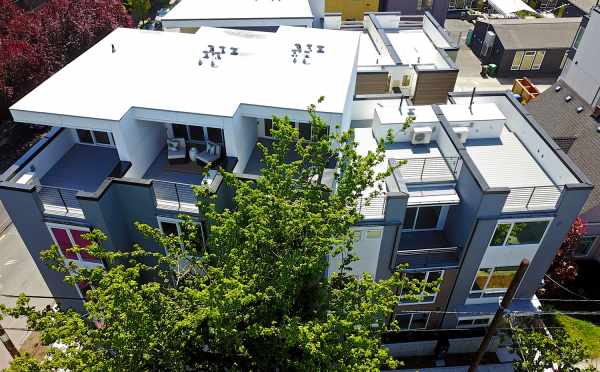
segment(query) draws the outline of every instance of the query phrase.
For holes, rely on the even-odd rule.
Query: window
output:
[[[266,119],[264,120],[265,132],[265,137],[270,137],[272,136],[271,133],[273,122],[272,124],[272,119]]]
[[[427,288],[427,285],[440,281],[436,288],[439,289],[443,275],[444,271],[429,271],[425,272],[405,273],[406,277],[411,280],[420,280],[422,286],[419,294],[417,294],[417,300],[413,299],[403,298],[402,289],[400,292],[400,301],[402,304],[417,303],[434,303],[438,293],[434,291],[434,289]]]
[[[517,51],[515,54],[511,67],[511,70],[519,70],[520,68],[521,62],[523,58],[523,51]]]
[[[540,70],[546,52],[542,50],[540,51],[516,51],[511,66],[511,70]]]
[[[114,146],[114,139],[112,133],[103,131],[90,130],[82,129],[77,129],[76,131],[78,139],[80,143],[97,145],[110,146]]]
[[[584,33],[586,27],[580,26],[578,30],[574,39],[573,48],[576,49],[578,48]]]
[[[223,130],[220,128],[216,128],[193,125],[171,124],[173,135],[176,138],[184,138],[188,141],[195,143],[203,143],[208,140],[217,143],[222,144],[224,143]]]
[[[408,208],[406,209],[404,225],[403,226],[403,230],[425,230],[438,229],[440,224],[440,218],[442,207],[440,206],[433,206],[431,207],[426,207]]]
[[[302,123],[298,123],[299,136],[307,140],[311,140],[311,124],[309,123],[304,123],[300,122]]]
[[[465,318],[459,317],[458,319],[457,328],[466,328],[483,327],[488,326],[492,318],[488,317],[474,318]]]
[[[426,329],[430,314],[429,312],[425,312],[421,313],[400,313],[396,314],[394,318],[398,323],[400,329],[405,330]]]
[[[534,62],[533,60],[532,70],[538,70],[540,69],[543,62],[543,60],[545,56],[545,51],[538,51],[535,55]]]
[[[568,59],[568,51],[566,51],[563,57],[561,62],[560,67],[562,69],[564,68]]]
[[[182,230],[181,221],[177,219],[168,218],[164,217],[158,217],[159,228],[162,233],[166,235],[174,235],[179,236],[182,234]],[[206,243],[203,222],[196,225],[198,225],[200,229],[200,233],[201,245],[205,246]],[[184,245],[183,240],[180,244],[182,249],[184,249]]]
[[[540,243],[546,231],[550,221],[548,220],[544,220],[542,221],[514,222],[508,223],[499,223],[490,242],[490,246],[532,245]]]
[[[381,238],[382,234],[382,230],[367,230],[366,234],[366,238],[369,239],[377,239]]]
[[[205,140],[205,128],[201,126],[189,126],[189,137],[190,141],[200,142],[204,142]]]
[[[66,259],[74,261],[81,266],[86,267],[102,265],[102,261],[99,259],[89,254],[85,249],[77,253],[70,250],[74,246],[84,248],[90,245],[90,242],[83,238],[83,236],[90,231],[84,228],[62,225],[48,224],[48,228],[50,232],[54,242],[58,247],[60,252]]]
[[[574,254],[578,256],[585,256],[589,254],[589,252],[594,245],[595,242],[597,237],[595,236],[583,236],[577,245],[575,249]]]
[[[477,273],[471,289],[469,297],[471,298],[490,297],[496,297],[506,292],[519,267],[515,266],[508,266],[506,267],[484,268],[480,268]]]

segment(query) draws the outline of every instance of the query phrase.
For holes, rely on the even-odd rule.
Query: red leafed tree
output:
[[[8,107],[85,51],[117,27],[132,27],[133,23],[120,0],[50,0],[31,11],[24,11],[14,4],[14,0],[0,0],[0,118],[8,118]]]
[[[553,279],[545,281],[545,291],[553,293],[560,290],[556,282],[563,286],[567,286],[569,283],[574,281],[577,277],[578,267],[574,257],[575,252],[581,242],[582,238],[585,235],[586,227],[584,222],[579,216],[575,221],[558,251],[551,266],[548,271],[548,275]]]

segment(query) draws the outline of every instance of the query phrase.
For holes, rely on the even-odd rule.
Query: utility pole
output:
[[[13,343],[9,336],[1,325],[0,326],[0,339],[12,357],[13,359],[19,356],[20,356],[20,354],[18,350]]]
[[[505,311],[511,303],[515,295],[519,285],[529,265],[529,260],[525,258],[521,262],[515,276],[512,280],[510,285],[505,295],[502,300],[498,309],[485,335],[472,363],[469,368],[468,372],[475,372],[477,371],[484,354],[487,350],[493,336],[496,332],[497,327]]]

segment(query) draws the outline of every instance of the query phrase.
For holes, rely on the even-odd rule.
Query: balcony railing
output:
[[[564,186],[552,186],[542,186],[515,188],[511,189],[503,209],[504,212],[535,210],[551,210],[556,208]]]
[[[197,197],[193,190],[193,185],[189,184],[177,183],[165,181],[161,181],[153,180],[153,186],[156,200],[157,208],[165,210],[177,211],[193,213],[198,213],[199,211],[197,207]]]
[[[455,180],[458,172],[460,171],[459,165],[461,161],[460,157],[429,157],[426,158],[393,159],[399,162],[406,162],[397,169],[405,182],[410,183],[432,182],[451,181]]]
[[[357,208],[358,212],[362,214],[365,219],[379,219],[384,217],[385,207],[385,196],[378,196],[373,198],[361,197],[357,200]]]
[[[448,247],[446,248],[436,248],[412,250],[403,250],[397,251],[396,260],[397,264],[408,264],[408,270],[418,268],[450,267],[458,265],[458,247]]]
[[[38,194],[42,203],[44,213],[47,214],[71,217],[76,218],[85,218],[79,202],[76,197],[78,190],[64,188],[60,188],[48,186],[38,186]]]

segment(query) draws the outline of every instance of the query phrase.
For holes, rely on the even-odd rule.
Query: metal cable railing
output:
[[[397,264],[401,264],[408,263],[409,265],[408,269],[415,268],[431,267],[445,265],[456,264],[458,259],[458,247],[448,247],[446,248],[435,248],[412,250],[401,250],[397,251],[396,260]]]

